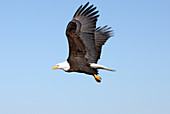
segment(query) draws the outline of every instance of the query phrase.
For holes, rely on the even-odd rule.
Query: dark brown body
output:
[[[68,39],[69,45],[69,46],[73,46],[68,49],[72,49],[70,50],[69,51],[69,56],[67,60],[70,65],[70,70],[69,68],[68,72],[77,72],[84,73],[92,75],[94,74],[98,74],[98,73],[97,69],[91,68],[89,63],[88,62],[87,58],[85,58],[86,54],[85,46],[76,33],[76,30],[77,26],[75,22],[70,22],[67,27],[66,34]]]

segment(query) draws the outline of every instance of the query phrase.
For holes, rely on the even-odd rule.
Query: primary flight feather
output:
[[[100,58],[101,51],[102,47],[105,43],[112,35],[113,34],[111,28],[106,26],[96,28],[96,23],[98,19],[99,15],[98,16],[98,11],[94,11],[97,9],[92,5],[88,6],[89,2],[83,6],[81,5],[78,9],[74,15],[72,20],[71,20],[67,26],[66,33],[69,45],[69,56],[67,60],[54,66],[53,69],[62,69],[67,72],[76,72],[83,73],[91,75],[93,75],[95,79],[97,82],[101,82],[101,78],[96,74],[98,74],[98,70],[96,69],[103,69],[111,71],[116,71],[111,69],[105,67],[105,66],[97,64],[97,62]]]

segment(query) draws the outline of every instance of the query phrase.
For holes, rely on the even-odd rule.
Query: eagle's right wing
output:
[[[89,63],[94,63],[97,58],[97,53],[95,41],[95,31],[97,19],[99,16],[100,15],[95,15],[99,12],[97,11],[93,11],[97,8],[92,5],[88,7],[89,2],[83,6],[81,5],[78,9],[74,15],[72,20],[68,25],[66,32],[68,41],[70,41],[74,42],[74,45],[69,44],[70,51],[72,51],[73,48],[76,49],[76,46],[82,47],[79,51],[85,52],[85,59],[86,57]],[[82,46],[80,46],[75,42],[79,42]],[[74,27],[72,26],[70,25],[74,25]],[[68,37],[68,36],[72,36],[70,37]],[[84,46],[84,51],[83,49]],[[76,39],[75,37],[76,35]],[[78,47],[77,48],[78,50]]]

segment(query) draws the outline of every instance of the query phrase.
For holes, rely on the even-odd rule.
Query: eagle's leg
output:
[[[95,74],[94,73],[94,77],[96,81],[100,83],[101,81],[101,77]]]

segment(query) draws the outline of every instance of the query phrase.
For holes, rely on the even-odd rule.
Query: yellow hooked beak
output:
[[[53,69],[54,70],[58,68],[58,66],[54,66]]]

